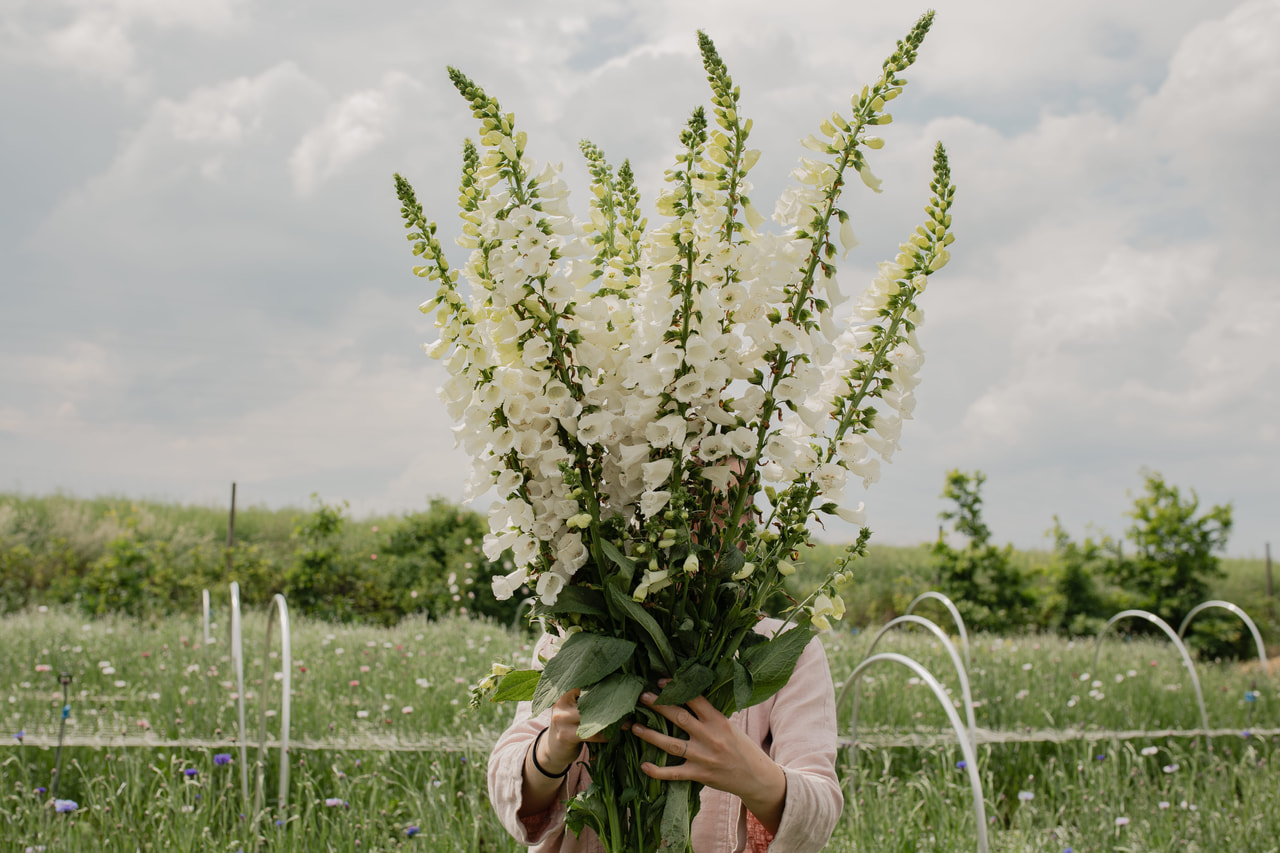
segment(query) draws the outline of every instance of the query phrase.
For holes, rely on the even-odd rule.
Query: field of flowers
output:
[[[509,662],[528,653],[531,637],[487,621],[407,621],[390,630],[294,620],[289,807],[257,820],[241,799],[235,687],[224,625],[206,646],[198,618],[146,622],[106,619],[89,622],[71,611],[30,611],[0,619],[0,705],[5,733],[0,759],[0,850],[253,850],[331,850],[515,850],[488,810],[483,780],[487,749],[511,711],[506,707],[467,708],[468,685],[496,659]],[[1280,850],[1280,775],[1277,768],[1277,688],[1255,664],[1197,664],[1214,738],[1167,733],[1201,726],[1187,671],[1171,645],[1142,639],[1109,638],[1095,671],[1092,643],[1035,636],[972,638],[970,672],[979,730],[978,754],[993,850]],[[863,674],[857,753],[844,756],[848,805],[830,850],[973,849],[975,834],[969,788],[944,714],[927,688],[905,670],[882,665]],[[252,743],[265,700],[269,740],[279,732],[279,658],[263,646],[264,619],[246,618],[246,702]],[[959,698],[960,691],[950,660],[933,637],[908,629],[888,636],[875,648],[918,657]],[[838,629],[824,636],[836,681],[842,682],[866,653],[871,634]],[[52,801],[63,704],[62,672],[71,674],[60,778]],[[264,773],[268,803],[274,802],[277,755],[272,752]],[[842,712],[842,734],[848,735],[848,706]]]

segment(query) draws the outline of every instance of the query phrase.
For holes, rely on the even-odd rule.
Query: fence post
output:
[[[1273,577],[1272,572],[1272,562],[1269,542],[1265,544],[1266,587],[1267,597],[1269,601],[1269,606],[1274,607]]]
[[[231,483],[231,499],[229,517],[229,522],[226,546],[226,574],[229,579],[232,569],[232,550],[234,543],[235,510],[236,500],[236,482]]]

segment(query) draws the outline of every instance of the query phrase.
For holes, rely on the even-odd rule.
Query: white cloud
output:
[[[444,64],[458,66],[515,112],[535,158],[564,161],[580,212],[588,198],[576,143],[589,136],[616,162],[629,157],[650,202],[690,109],[707,98],[694,29],[708,29],[741,87],[762,159],[753,175],[755,203],[767,211],[800,151],[795,141],[875,74],[915,14],[889,4],[714,2],[557,0],[495,17],[485,4],[420,4],[374,16],[354,6],[308,16],[299,0],[260,4],[85,1],[41,18],[29,2],[0,26],[6,65],[29,64],[42,91],[66,90],[41,41],[93,12],[104,21],[94,74],[152,81],[166,96],[101,106],[116,122],[83,132],[95,176],[66,198],[41,198],[30,216],[46,218],[41,237],[2,259],[23,297],[0,296],[0,440],[17,440],[36,463],[0,459],[5,475],[52,486],[141,484],[183,497],[235,477],[284,504],[315,490],[371,510],[420,505],[427,493],[459,497],[466,464],[431,393],[440,373],[415,351],[421,284],[411,276],[388,179],[393,170],[409,176],[449,244],[460,143],[476,124],[446,78]],[[953,467],[987,470],[989,520],[998,537],[1035,545],[1054,514],[1114,527],[1140,465],[1151,465],[1215,502],[1247,495],[1237,512],[1243,540],[1277,504],[1249,483],[1279,475],[1277,439],[1280,305],[1265,264],[1280,218],[1271,149],[1280,134],[1280,4],[1093,0],[1049,6],[1019,0],[945,1],[874,165],[887,193],[873,197],[857,185],[847,200],[863,245],[841,269],[846,292],[918,222],[934,139],[947,143],[959,189],[953,262],[926,294],[924,386],[901,455],[867,499],[876,528],[900,542],[932,538],[943,471]],[[47,324],[14,362],[14,332]],[[195,48],[189,64],[168,43]],[[59,298],[54,313],[26,305]]]
[[[0,12],[0,44],[6,48],[9,62],[64,69],[94,80],[120,83],[137,92],[144,84],[146,72],[138,67],[137,41],[145,38],[148,30],[195,30],[207,33],[221,33],[233,28],[242,0],[42,0],[38,3],[12,3]]]
[[[347,96],[329,109],[321,124],[308,131],[299,142],[289,158],[289,168],[296,191],[305,196],[315,191],[321,183],[338,173],[381,143],[392,129],[402,110],[401,101],[419,90],[419,85],[404,73],[388,72],[379,88],[360,91]]]
[[[123,78],[133,71],[136,52],[122,23],[105,15],[87,13],[77,18],[65,27],[51,32],[44,39],[48,59],[51,63],[71,68],[88,75],[100,75],[110,78]]]

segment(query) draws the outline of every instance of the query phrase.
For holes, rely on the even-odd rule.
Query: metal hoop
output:
[[[1198,605],[1189,612],[1181,623],[1177,633],[1180,638],[1184,638],[1186,629],[1193,618],[1203,610],[1214,607],[1225,609],[1235,614],[1244,622],[1251,633],[1254,640],[1264,678],[1267,677],[1267,660],[1264,642],[1256,625],[1244,610],[1233,603],[1222,600],[1209,600]]]
[[[975,749],[964,735],[963,725],[943,687],[925,667],[913,659],[897,653],[882,653],[867,658],[856,667],[848,682],[857,684],[859,675],[870,665],[884,661],[896,663],[906,666],[914,672],[928,685],[942,706],[957,737],[965,762],[965,767],[971,786],[978,844],[978,853],[988,853],[987,824],[981,779],[978,774]],[[856,734],[859,694],[856,686],[853,695],[853,713],[851,723],[851,734],[853,741],[851,748],[851,761],[856,758],[857,743]]]
[[[243,803],[247,806],[250,802],[249,795],[247,748],[247,734],[245,718],[244,662],[243,651],[242,624],[239,585],[233,580],[230,584],[231,629],[231,659],[237,687],[237,705],[239,732],[240,770]]]
[[[928,591],[917,596],[906,608],[904,615],[910,615],[918,603],[927,599],[932,599],[941,602],[951,615],[957,627],[963,651],[966,668],[971,667],[970,648],[965,624],[958,610],[952,600],[942,593],[935,591]]]
[[[970,742],[976,746],[976,723],[969,679],[966,670],[954,645],[946,634],[938,625],[923,617],[908,614],[894,619],[882,626],[873,639],[865,656],[870,657],[881,638],[891,629],[900,624],[918,624],[930,630],[944,646],[950,656],[960,682],[969,731]],[[839,709],[851,687],[852,681],[846,681],[835,705]]]
[[[1142,610],[1125,610],[1113,616],[1098,634],[1096,639],[1092,670],[1096,672],[1103,637],[1113,624],[1122,619],[1132,617],[1143,618],[1160,628],[1177,648],[1190,675],[1199,708],[1203,729],[1209,730],[1207,715],[1201,688],[1193,662],[1180,636],[1160,617],[1148,611]]]
[[[281,704],[279,786],[277,807],[282,814],[287,810],[289,774],[289,739],[291,704],[291,637],[287,603],[283,595],[277,593],[268,607],[265,648],[263,660],[259,737],[258,757],[256,762],[257,778],[253,814],[257,817],[261,812],[265,774],[267,709],[265,698],[268,685],[274,678],[269,671],[272,628],[277,615],[280,623],[281,643],[281,677],[282,700]]]

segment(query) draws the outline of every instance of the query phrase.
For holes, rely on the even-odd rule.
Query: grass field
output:
[[[405,622],[393,629],[342,627],[294,619],[289,809],[255,816],[241,801],[235,694],[224,625],[206,647],[196,618],[141,624],[126,620],[85,620],[72,611],[26,612],[0,619],[0,688],[7,732],[0,762],[0,849],[96,850],[251,850],[257,837],[265,850],[515,850],[487,808],[483,770],[489,745],[512,712],[507,706],[467,709],[468,685],[496,659],[511,661],[529,652],[529,636],[482,621]],[[1118,731],[1199,728],[1188,675],[1172,646],[1145,640],[1110,639],[1094,672],[1092,643],[1045,637],[973,637],[971,674],[978,726],[997,738],[1046,729],[1071,732],[1063,743],[989,743],[978,748],[993,850],[1276,850],[1280,833],[1280,776],[1276,769],[1280,696],[1254,664],[1198,664],[1211,726],[1233,732],[1213,739],[1161,736],[1120,739]],[[873,744],[844,757],[848,807],[829,850],[973,849],[975,834],[968,786],[940,706],[904,669],[869,669],[861,686],[860,735]],[[253,740],[265,695],[270,739],[279,724],[279,660],[263,647],[263,618],[246,618],[246,697]],[[911,629],[886,636],[875,650],[907,652],[924,662],[958,698],[960,691],[948,657],[933,638]],[[824,636],[836,681],[842,682],[866,653],[871,632],[837,631]],[[64,670],[73,676],[58,798],[76,802],[73,811],[55,813],[50,798],[63,696],[57,675]],[[873,745],[888,736],[916,735],[924,745],[892,748]],[[272,752],[264,772],[268,802],[274,802],[277,754]]]

